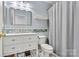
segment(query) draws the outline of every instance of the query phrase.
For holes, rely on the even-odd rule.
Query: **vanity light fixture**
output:
[[[32,8],[30,4],[31,3],[26,3],[26,11],[31,11],[31,7]]]
[[[12,3],[11,6],[12,7],[15,9],[17,9],[18,5],[17,7],[17,2],[16,1],[12,1],[14,2],[10,2]]]
[[[8,8],[13,7],[11,8],[17,9],[29,11],[31,11],[31,10],[32,7],[28,1],[26,4],[22,2],[24,1],[13,1],[11,2],[5,2],[5,6]],[[9,4],[8,5],[8,3],[9,3]]]
[[[21,10],[25,10],[25,5],[21,0],[20,4],[20,8]]]

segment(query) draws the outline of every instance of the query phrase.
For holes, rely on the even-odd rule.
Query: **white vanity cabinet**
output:
[[[7,35],[7,36],[3,38],[3,56],[5,56],[18,53],[30,50],[36,49],[36,55],[38,55],[38,39],[36,34],[24,34],[22,35]]]

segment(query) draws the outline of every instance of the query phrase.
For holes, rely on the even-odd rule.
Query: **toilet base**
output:
[[[50,54],[44,53],[40,48],[39,51],[39,57],[57,57],[59,56],[54,53],[48,53]]]
[[[49,57],[49,53],[43,51],[43,56],[45,57]]]

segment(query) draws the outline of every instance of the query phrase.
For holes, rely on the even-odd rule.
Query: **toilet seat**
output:
[[[47,44],[42,44],[41,47],[42,50],[48,53],[52,53],[53,51],[53,47]]]

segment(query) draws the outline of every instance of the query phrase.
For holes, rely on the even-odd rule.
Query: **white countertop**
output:
[[[12,36],[23,35],[34,35],[38,33],[9,33],[5,35],[8,36]]]

